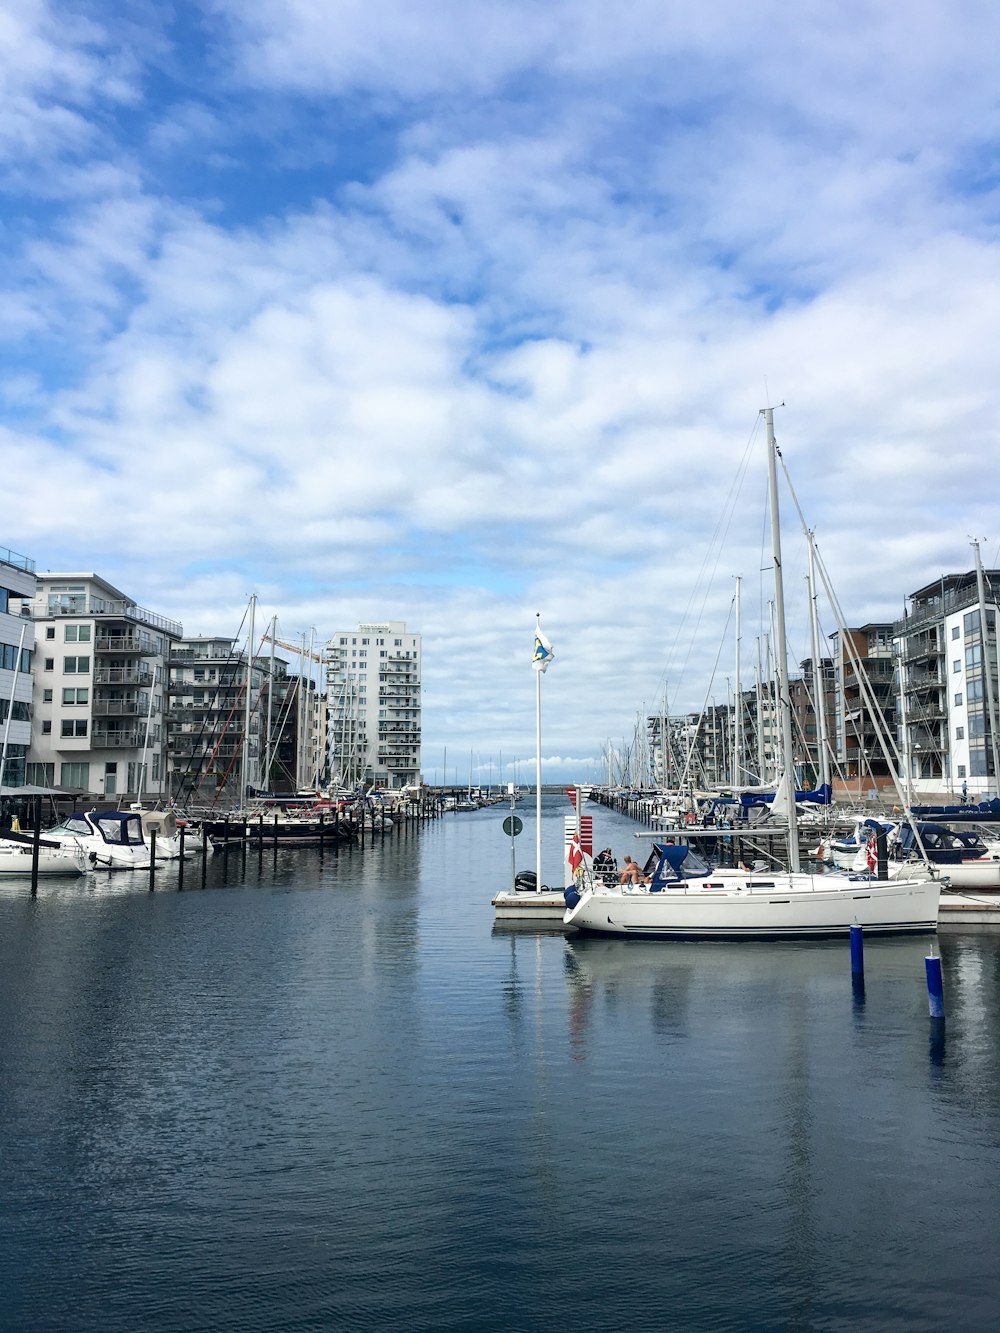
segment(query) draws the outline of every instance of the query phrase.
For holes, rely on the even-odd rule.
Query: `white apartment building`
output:
[[[329,766],[331,782],[351,786],[364,781],[386,790],[419,785],[421,768],[421,635],[407,632],[405,621],[360,624],[355,630],[340,631],[326,644]]]
[[[34,720],[29,760],[32,779],[42,785],[79,789],[115,802],[124,795],[155,797],[166,795],[163,716],[169,649],[182,633],[180,624],[139,606],[108,582],[91,573],[39,573],[32,609],[37,645],[34,676]]]
[[[31,736],[30,706],[32,699],[32,655],[35,637],[29,609],[36,587],[35,568],[32,560],[6,548],[0,548],[0,743],[2,747],[0,786],[17,787],[35,779],[28,777],[26,768]]]
[[[998,793],[998,778],[994,770],[993,727],[989,706],[991,692],[995,705],[1000,699],[996,628],[1000,602],[994,589],[1000,587],[1000,570],[985,570],[985,636],[981,627],[976,572],[944,576],[909,596],[908,614],[894,625],[902,697],[896,714],[900,725],[899,743],[913,797],[959,796],[964,788],[970,798],[981,799]]]

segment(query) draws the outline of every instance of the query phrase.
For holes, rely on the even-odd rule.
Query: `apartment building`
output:
[[[221,798],[241,805],[245,788],[256,790],[262,786],[267,707],[268,659],[255,657],[249,675],[251,693],[247,701],[247,655],[234,638],[201,636],[174,641],[169,656],[169,704],[167,709],[169,788],[172,796],[187,801],[212,803]]]
[[[970,796],[979,798],[998,793],[990,695],[995,707],[1000,697],[997,662],[996,627],[1000,599],[994,589],[1000,588],[1000,570],[984,571],[985,627],[981,621],[976,571],[944,576],[909,595],[907,614],[893,626],[898,658],[899,684],[898,741],[911,793],[916,798],[948,792],[957,796],[964,787]]]
[[[69,788],[116,801],[127,795],[159,798],[165,794],[163,699],[169,648],[182,634],[182,625],[143,607],[95,573],[39,573],[31,613],[35,623],[37,648],[33,696],[34,722],[29,760],[33,780],[43,785]]]
[[[327,643],[327,738],[331,781],[351,786],[363,782],[390,790],[419,784],[421,767],[421,635],[408,632],[405,622],[388,621],[358,625],[357,629],[337,632]]]
[[[0,745],[0,787],[19,787],[35,779],[28,771],[31,730],[32,671],[35,636],[34,625],[30,618],[30,606],[36,592],[35,561],[6,548],[0,548]]]

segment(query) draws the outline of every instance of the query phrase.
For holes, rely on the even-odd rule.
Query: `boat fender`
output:
[[[581,896],[575,888],[571,887],[564,890],[564,898],[567,908],[570,910],[574,909],[581,900]]]

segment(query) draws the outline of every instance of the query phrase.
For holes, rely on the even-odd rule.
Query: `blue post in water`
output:
[[[863,938],[863,928],[856,924],[850,927],[851,970],[853,976],[863,977],[864,973]]]
[[[940,957],[931,955],[926,957],[925,961],[930,1017],[934,1019],[945,1019],[945,1012],[942,970]]]

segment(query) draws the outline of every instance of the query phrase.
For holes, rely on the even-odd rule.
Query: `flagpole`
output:
[[[541,820],[541,679],[542,671],[535,669],[536,691],[536,883],[536,892],[541,892],[542,884],[541,853],[542,843]],[[540,628],[540,613],[536,613],[536,639]]]

